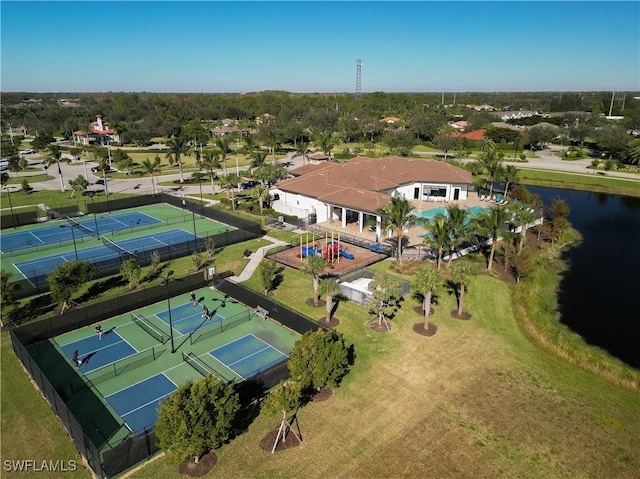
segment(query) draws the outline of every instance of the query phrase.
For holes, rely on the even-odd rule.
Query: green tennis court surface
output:
[[[194,291],[199,302],[194,307],[188,293],[170,299],[172,320],[177,320],[173,330],[174,354],[170,343],[171,331],[163,318],[168,316],[168,302],[164,301],[100,323],[105,333],[101,340],[95,335],[93,326],[88,326],[28,347],[31,353],[53,387],[59,391],[91,440],[102,448],[113,446],[132,434],[153,427],[157,419],[157,409],[162,399],[188,380],[196,381],[210,372],[223,381],[242,381],[286,362],[298,335],[274,322],[257,317],[251,308],[211,288]],[[77,349],[81,359],[90,359],[79,366],[71,360]],[[204,304],[212,314],[210,321],[202,317]]]

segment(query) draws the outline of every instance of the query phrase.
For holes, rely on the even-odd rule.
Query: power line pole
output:
[[[361,77],[362,73],[362,60],[357,58],[356,63],[356,98],[360,98],[362,91]]]

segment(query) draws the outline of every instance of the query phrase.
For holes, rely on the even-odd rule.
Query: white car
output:
[[[34,154],[35,152],[35,150],[31,149],[27,149],[20,151],[20,155]]]

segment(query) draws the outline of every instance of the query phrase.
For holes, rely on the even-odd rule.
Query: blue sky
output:
[[[354,92],[356,80],[356,59],[362,59],[362,91],[400,92],[405,91],[541,91],[640,90],[640,2],[537,2],[369,2],[216,2],[142,2],[78,1],[68,2],[1,1],[1,91],[41,92],[134,91],[169,92],[246,92],[272,89],[296,92]]]

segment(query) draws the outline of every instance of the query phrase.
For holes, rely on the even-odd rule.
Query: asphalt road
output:
[[[552,153],[563,150],[560,146],[553,145],[536,153],[537,158],[529,158],[527,163],[504,161],[508,164],[513,164],[522,169],[534,169],[571,172],[576,173],[589,173],[593,170],[587,169],[593,158],[588,158],[572,161],[565,161]],[[89,190],[100,191],[104,189],[101,176],[91,172],[91,168],[98,165],[93,161],[81,162],[74,162],[68,163],[60,163],[65,189],[70,190],[68,180],[75,178],[79,175],[86,176],[90,184]],[[109,193],[151,194],[152,190],[151,181],[149,176],[126,179],[108,179]],[[52,165],[49,169],[49,173],[56,178],[49,181],[34,183],[33,188],[40,190],[61,190],[61,184],[56,165]],[[173,190],[176,194],[195,195],[200,194],[200,185],[185,185],[181,187],[177,185],[174,187],[156,186],[157,191],[166,191]],[[288,153],[285,159],[278,160],[282,163],[288,164],[291,169],[302,165],[302,157],[295,153]],[[628,178],[640,180],[640,175],[622,172],[610,171],[606,176],[617,178]],[[42,158],[39,154],[25,155],[31,166],[42,167]],[[167,182],[179,179],[179,174],[156,176],[156,182]],[[210,182],[202,181],[202,193],[211,193]],[[232,160],[228,166],[228,171],[235,171]],[[12,185],[11,190],[19,190],[21,185]],[[240,175],[247,167],[239,167]],[[19,177],[27,177],[25,173],[19,173]],[[223,174],[223,170],[219,169],[218,174]],[[185,177],[189,177],[191,173],[185,173]],[[10,176],[17,176],[15,172]]]

